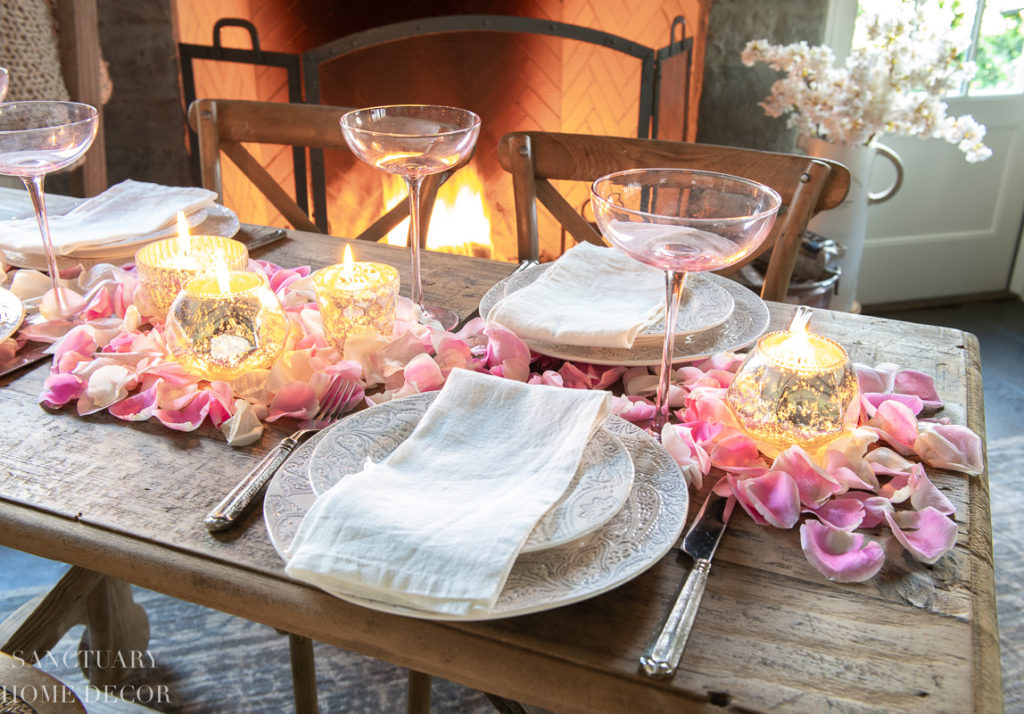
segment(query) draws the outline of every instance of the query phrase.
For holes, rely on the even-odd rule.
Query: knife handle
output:
[[[246,511],[255,497],[289,456],[298,441],[291,437],[287,437],[271,449],[259,463],[225,497],[203,520],[209,532],[218,532],[230,528]]]
[[[640,662],[645,673],[654,678],[666,678],[672,675],[678,665],[696,617],[705,589],[711,564],[709,559],[697,559],[689,574],[673,606],[666,617],[656,638],[640,658]]]

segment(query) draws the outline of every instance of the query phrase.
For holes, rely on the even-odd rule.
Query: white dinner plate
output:
[[[132,260],[138,249],[152,242],[178,235],[176,226],[165,227],[149,233],[125,238],[115,243],[78,249],[66,255],[57,255],[58,266],[62,269],[81,264],[86,267],[103,262],[124,262]],[[230,238],[238,232],[241,225],[237,216],[231,209],[215,203],[188,215],[190,233],[194,235],[215,235]],[[17,267],[46,271],[46,260],[40,239],[39,252],[4,251],[10,264]]]
[[[677,339],[686,335],[716,327],[724,323],[732,313],[735,303],[733,296],[720,282],[705,274],[695,273],[686,278],[677,316],[675,334]],[[534,282],[553,263],[547,263],[511,274],[504,284],[504,292],[494,301],[519,290]],[[660,353],[665,327],[664,318],[655,323],[644,327],[634,340],[634,347],[653,344]],[[490,302],[487,306],[488,313],[494,306]]]
[[[560,545],[577,539],[601,526],[618,512],[630,492],[634,476],[633,464],[623,445],[611,432],[602,426],[588,443],[581,458],[581,464],[563,495],[537,523],[523,547],[521,552],[531,552]],[[396,449],[410,434],[439,392],[427,392],[383,403],[348,417],[329,429],[319,442],[309,463],[309,477],[314,493],[320,497],[345,476],[362,471],[367,461],[378,463]]]
[[[723,289],[732,297],[734,306],[726,319],[719,325],[680,336],[675,340],[674,362],[693,361],[705,358],[719,352],[739,350],[753,343],[769,326],[769,312],[767,306],[756,294],[741,284],[712,273],[693,274]],[[630,349],[568,345],[532,340],[524,340],[534,352],[566,360],[595,364],[629,366],[648,366],[661,364],[662,342],[657,340],[643,340]],[[511,290],[520,289],[535,280],[551,263],[539,265],[513,274],[495,284],[481,299],[479,313],[485,320],[492,307]],[[700,291],[699,284],[693,290]]]
[[[626,583],[651,567],[674,546],[685,524],[688,505],[688,493],[685,481],[676,463],[658,442],[637,427],[618,417],[609,417],[606,427],[619,438],[633,462],[636,476],[625,504],[613,518],[584,538],[561,546],[519,555],[493,609],[487,614],[461,617],[395,606],[336,592],[337,597],[375,610],[430,620],[476,620],[497,619],[549,610],[593,597]],[[325,434],[321,433],[298,448],[270,482],[264,501],[264,518],[272,544],[283,559],[303,517],[316,499],[309,481],[308,466],[317,444]]]
[[[16,332],[22,323],[24,316],[24,307],[22,301],[15,295],[7,289],[0,287],[0,341],[2,341]]]

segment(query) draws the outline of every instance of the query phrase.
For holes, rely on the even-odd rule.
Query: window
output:
[[[962,85],[956,96],[986,96],[1019,94],[1024,93],[1024,0],[939,0],[939,7],[951,8],[954,16],[953,27],[969,35],[971,41],[964,58],[976,63],[978,70],[973,80]],[[892,0],[860,0],[858,11],[883,12],[892,6]]]

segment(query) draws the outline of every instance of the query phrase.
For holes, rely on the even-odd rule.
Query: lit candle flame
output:
[[[231,292],[231,282],[229,269],[225,261],[219,255],[214,262],[215,273],[218,285],[219,293],[226,294]]]
[[[179,252],[183,255],[188,255],[190,250],[191,238],[187,221],[183,212],[179,211],[177,214],[177,228],[178,234],[177,247]]]
[[[800,306],[797,311],[787,331],[789,335],[780,346],[781,351],[792,365],[798,368],[807,368],[815,363],[815,350],[809,336],[807,325],[814,312],[805,306]]]
[[[346,245],[343,258],[342,269],[342,277],[347,282],[352,282],[355,277],[354,262],[352,250],[350,245]]]
[[[807,367],[814,363],[814,349],[805,326],[801,326],[795,330],[790,330],[789,336],[781,347],[794,365],[800,367]]]

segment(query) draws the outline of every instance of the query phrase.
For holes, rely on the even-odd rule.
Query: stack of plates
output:
[[[687,276],[676,324],[674,361],[698,360],[719,352],[741,349],[753,343],[768,327],[769,315],[767,306],[757,295],[739,283],[712,273],[693,273]],[[644,328],[630,349],[621,349],[559,344],[534,340],[525,340],[534,352],[568,360],[597,364],[631,366],[660,365],[664,331],[664,322]],[[485,319],[498,300],[533,283],[551,264],[539,265],[514,273],[496,284],[481,299],[479,313]]]
[[[130,261],[138,249],[149,243],[178,235],[175,220],[170,220],[168,224],[150,232],[125,236],[115,242],[79,248],[57,256],[58,266],[62,269],[78,265],[90,266],[98,263]],[[192,234],[231,237],[238,231],[240,226],[238,217],[232,210],[216,203],[210,203],[189,213],[186,218]],[[34,219],[34,213],[26,190],[0,189],[0,221]],[[22,250],[2,249],[9,264],[17,267],[46,270],[46,261],[40,237],[37,248]],[[47,212],[51,217],[64,215],[86,199],[47,195]]]
[[[550,609],[595,596],[634,578],[654,564],[672,547],[684,525],[689,500],[685,480],[669,454],[649,434],[617,417],[609,418],[588,444],[576,476],[564,495],[537,524],[516,561],[496,605],[489,614],[460,617],[396,606],[337,592],[331,594],[370,608],[425,619],[486,619],[507,617]],[[360,471],[367,459],[382,460],[409,436],[437,393],[415,395],[378,405],[349,417],[299,447],[272,480],[264,500],[264,517],[271,540],[283,559],[301,521],[315,499],[346,475]]]

